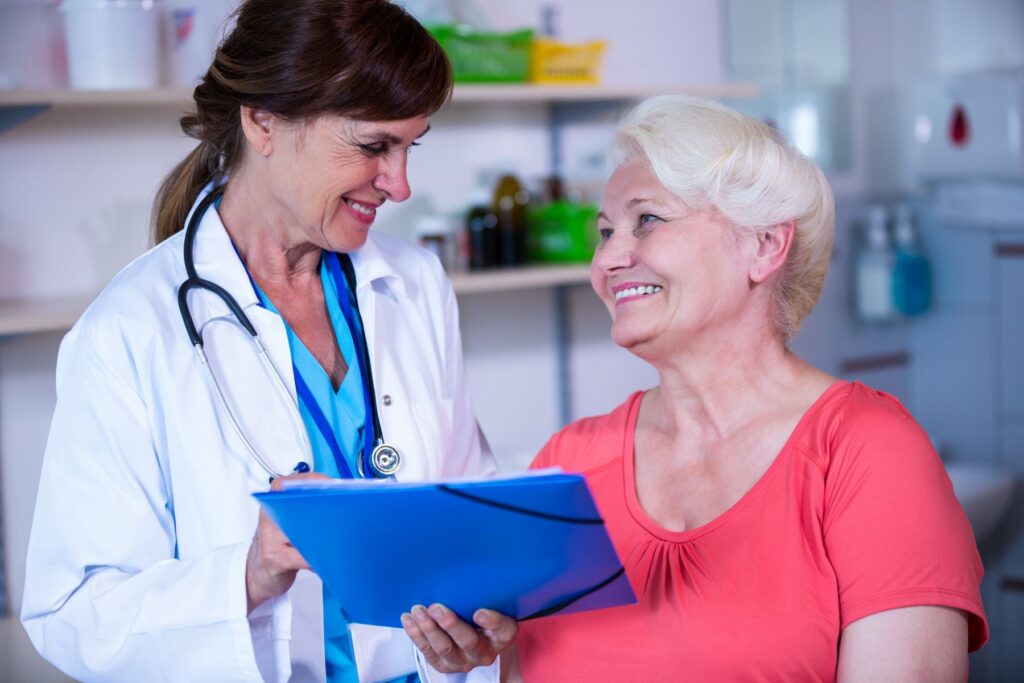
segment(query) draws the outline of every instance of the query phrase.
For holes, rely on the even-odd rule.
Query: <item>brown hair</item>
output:
[[[231,171],[241,161],[245,143],[240,120],[240,105],[263,110],[288,121],[301,122],[325,115],[338,115],[364,120],[399,120],[434,113],[450,98],[453,73],[445,54],[434,38],[401,7],[384,0],[246,0],[237,11],[235,27],[221,44],[207,73],[194,91],[195,112],[180,118],[181,129],[200,144],[166,176],[160,187],[154,204],[154,238],[157,244],[180,230],[197,196],[206,184]]]

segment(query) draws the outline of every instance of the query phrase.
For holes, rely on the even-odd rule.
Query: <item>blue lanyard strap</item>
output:
[[[370,465],[370,459],[377,440],[375,421],[376,408],[370,394],[370,373],[367,341],[360,316],[353,306],[355,296],[354,283],[350,286],[342,270],[338,254],[334,252],[327,252],[327,263],[331,273],[345,319],[353,339],[357,364],[360,370],[363,398],[365,409],[364,413],[367,424],[363,429],[364,443],[361,458],[364,476],[373,477],[375,471]]]
[[[300,374],[295,371],[294,376],[298,395],[321,433],[333,456],[341,478],[355,478],[341,450],[335,433],[308,386]]]

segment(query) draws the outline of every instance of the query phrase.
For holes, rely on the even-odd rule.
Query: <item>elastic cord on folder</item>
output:
[[[551,615],[561,611],[583,598],[591,594],[596,592],[615,581],[624,574],[624,568],[620,567],[616,572],[606,579],[580,593],[557,604],[534,613],[520,619],[522,621]]]
[[[454,489],[447,485],[439,485],[439,489],[456,496],[486,505],[518,513],[549,520],[576,524],[591,525],[603,525],[604,521],[600,518],[579,518],[553,514],[520,507],[492,500]],[[624,568],[620,567],[617,571],[601,582],[581,592],[554,605],[524,617],[520,621],[547,616],[560,612],[574,603],[614,582],[624,574]]]
[[[486,505],[518,513],[554,521],[588,525],[603,525],[603,518],[581,518],[558,515],[529,509],[504,503],[473,495],[460,490],[454,489],[447,485],[439,485],[439,489],[453,495]]]

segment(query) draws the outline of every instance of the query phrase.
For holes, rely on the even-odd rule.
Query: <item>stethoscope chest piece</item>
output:
[[[395,475],[401,467],[401,458],[399,452],[393,447],[387,444],[379,444],[374,449],[371,455],[371,466],[380,476],[387,477]]]

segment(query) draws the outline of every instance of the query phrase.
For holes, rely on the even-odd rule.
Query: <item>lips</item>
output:
[[[616,304],[627,300],[636,299],[662,292],[664,288],[659,285],[644,283],[635,283],[631,282],[616,286],[612,290]]]
[[[373,203],[362,201],[346,197],[342,197],[343,201],[346,208],[356,219],[366,224],[372,223],[376,214],[376,210],[382,203]]]

